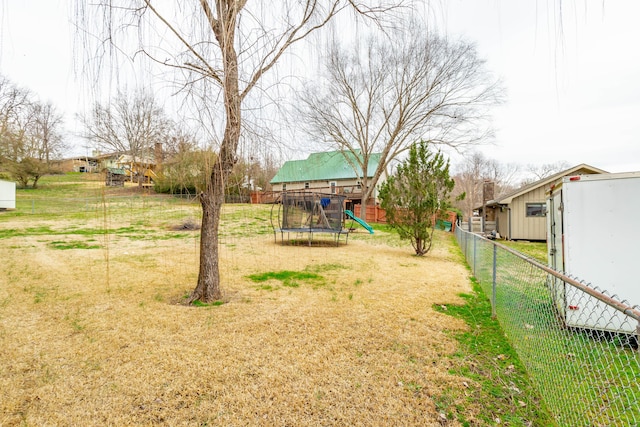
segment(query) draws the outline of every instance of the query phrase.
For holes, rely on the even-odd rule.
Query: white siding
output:
[[[5,209],[15,209],[16,203],[16,184],[13,182],[0,180],[0,208]]]

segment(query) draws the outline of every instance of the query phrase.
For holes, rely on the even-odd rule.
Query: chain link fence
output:
[[[531,378],[560,426],[640,426],[640,354],[638,348],[640,311],[604,291],[557,272],[518,252],[457,227],[456,233],[457,240],[475,277],[492,303],[493,312],[526,368]]]

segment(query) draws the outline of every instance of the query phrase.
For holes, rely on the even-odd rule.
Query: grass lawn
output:
[[[633,336],[612,334],[593,330],[566,327],[556,308],[558,295],[564,297],[564,289],[549,288],[548,274],[541,269],[534,268],[525,260],[498,246],[496,262],[497,267],[495,304],[497,316],[503,331],[510,339],[520,359],[530,373],[549,406],[557,416],[562,426],[593,425],[622,426],[637,425],[640,418],[640,411],[637,404],[640,389],[637,384],[639,361],[637,349]],[[489,241],[479,238],[465,244],[474,264],[475,275],[487,295],[493,292],[492,262],[494,245]],[[583,310],[582,321],[593,315],[617,325],[624,321],[626,330],[633,329],[634,321],[613,309],[597,308],[582,296],[579,304]],[[500,242],[545,264],[546,247],[545,243],[517,242]]]
[[[452,235],[437,231],[434,249],[424,259],[413,256],[411,247],[381,225],[372,236],[364,229],[352,234],[346,246],[292,246],[275,244],[269,220],[271,205],[225,205],[220,230],[224,303],[197,307],[182,304],[197,279],[199,244],[199,206],[164,196],[136,192],[132,187],[108,191],[88,174],[42,178],[40,190],[18,190],[17,211],[0,213],[0,380],[0,425],[221,425],[228,426],[267,425],[307,426],[468,425],[550,425],[551,421],[486,306],[486,298],[475,292]]]
[[[511,248],[525,255],[530,257],[539,262],[547,266],[548,260],[547,246],[546,242],[517,241],[501,240],[498,242],[503,245]]]

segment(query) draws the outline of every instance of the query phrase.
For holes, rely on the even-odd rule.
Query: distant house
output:
[[[96,153],[96,157],[98,160],[100,165],[100,169],[103,170],[110,168],[118,168],[118,161],[121,157],[121,153],[117,152],[113,152],[111,153],[102,154],[100,153]]]
[[[481,206],[477,208],[482,217],[483,213],[486,221],[495,221],[495,228],[501,237],[511,240],[525,240],[542,241],[546,240],[546,194],[552,185],[560,182],[564,176],[575,175],[608,173],[605,171],[585,164],[581,164],[520,188],[495,200],[491,200],[486,203],[486,213]]]
[[[126,154],[121,154],[115,163],[117,169],[124,170],[125,174],[130,178],[132,182],[136,181],[140,177],[143,183],[151,184],[157,177],[156,170],[158,166],[155,162],[155,158],[152,156],[136,156],[136,157]]]
[[[282,166],[270,182],[274,191],[306,191],[325,192],[331,194],[342,194],[346,196],[348,205],[360,203],[362,198],[362,188],[361,181],[363,174],[357,163],[353,153],[338,151],[331,152],[311,153],[307,159],[288,161]],[[374,175],[379,163],[381,154],[371,154],[368,166],[367,176],[370,180]],[[379,180],[379,185],[387,178],[384,173]],[[378,192],[374,191],[374,200]]]
[[[78,172],[89,173],[98,172],[99,170],[100,163],[98,158],[93,156],[78,156],[65,159],[55,162],[59,168],[61,172]]]
[[[103,154],[98,151],[94,150],[91,156],[83,155],[67,158],[53,162],[63,173],[73,172],[96,173],[100,172],[108,168],[118,168],[118,160],[121,156],[121,153],[116,152]]]

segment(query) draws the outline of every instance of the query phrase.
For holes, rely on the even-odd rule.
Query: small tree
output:
[[[191,147],[186,150],[182,150],[176,153],[167,161],[163,164],[161,173],[159,173],[154,186],[155,191],[160,193],[183,194],[189,194],[195,196],[201,192],[206,186],[207,177],[216,158],[215,152],[211,149],[198,149]]]
[[[41,160],[31,157],[25,157],[17,161],[8,162],[6,169],[10,174],[18,183],[20,187],[27,188],[31,180],[32,182],[32,188],[37,188],[38,180],[44,175],[51,172],[46,163]]]
[[[454,181],[449,174],[449,160],[444,158],[441,152],[433,153],[430,149],[428,142],[423,140],[410,146],[408,158],[398,166],[394,175],[390,176],[382,186],[380,191],[381,207],[386,210],[387,223],[397,231],[401,239],[409,239],[417,256],[423,256],[431,249],[436,217],[439,212],[444,211],[450,206],[449,198],[454,186]]]

